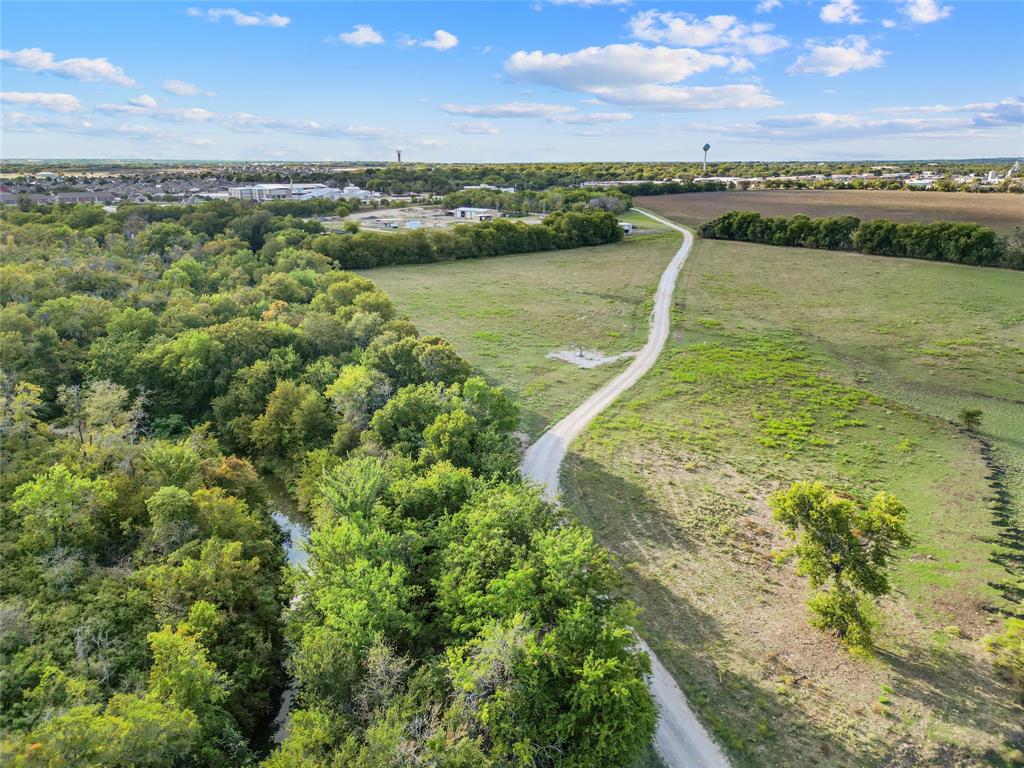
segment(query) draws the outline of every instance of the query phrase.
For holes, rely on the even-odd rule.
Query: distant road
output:
[[[693,240],[689,231],[659,216],[643,211],[639,211],[652,219],[683,234],[683,243],[663,273],[656,291],[647,342],[627,368],[541,436],[525,453],[522,464],[522,474],[542,486],[546,498],[555,502],[558,494],[560,468],[569,445],[597,415],[637,381],[652,367],[667,340],[670,328],[672,299],[679,272],[689,253]],[[652,667],[650,687],[660,712],[655,739],[657,750],[669,768],[729,768],[728,760],[691,711],[682,692],[674,680],[647,645],[641,641],[640,646],[650,655]]]

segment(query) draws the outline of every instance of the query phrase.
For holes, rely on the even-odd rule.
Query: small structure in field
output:
[[[635,226],[632,222],[618,221],[619,226],[624,232],[626,234],[630,234],[635,230]]]
[[[500,212],[494,209],[463,206],[452,210],[452,215],[457,219],[463,219],[469,221],[490,221],[501,216]]]

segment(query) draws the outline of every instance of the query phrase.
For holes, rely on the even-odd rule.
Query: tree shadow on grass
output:
[[[989,471],[988,479],[992,494],[993,512],[993,523],[997,529],[997,534],[990,541],[995,547],[990,557],[991,561],[999,565],[1007,571],[1010,578],[988,584],[1001,594],[1007,605],[993,609],[998,613],[1024,617],[1024,532],[1012,509],[1012,497],[1006,485],[1006,470],[996,459],[991,444],[982,439],[981,444],[981,455]]]
[[[867,747],[846,742],[839,733],[823,728],[806,715],[804,706],[765,675],[750,676],[737,673],[716,660],[716,649],[724,657],[728,650],[727,640],[712,617],[667,588],[658,580],[628,574],[627,592],[644,607],[639,630],[682,688],[691,707],[727,752],[735,768],[751,768],[769,765],[785,768],[811,765],[849,768],[877,765],[884,747],[878,744]]]
[[[617,555],[623,572],[623,592],[641,607],[638,629],[683,690],[693,710],[724,747],[736,768],[827,766],[831,768],[878,765],[885,750],[884,745],[847,742],[840,733],[822,728],[806,711],[806,695],[800,704],[790,692],[780,690],[769,672],[747,677],[728,668],[725,662],[733,653],[732,642],[713,616],[665,585],[661,577],[685,580],[685,572],[665,572],[662,565],[650,562],[650,545],[669,550],[693,549],[703,544],[661,510],[655,499],[638,483],[607,471],[599,462],[574,454],[563,477],[570,509],[595,530],[595,537]]]
[[[952,726],[972,727],[984,732],[1001,735],[1009,741],[1020,739],[1024,728],[1024,709],[1019,702],[1019,693],[1013,682],[994,673],[991,664],[951,648],[911,646],[896,652],[880,649],[875,654],[901,677],[893,686],[895,695],[911,698],[931,710],[937,718]],[[977,761],[986,760],[998,765],[993,754],[972,754]]]

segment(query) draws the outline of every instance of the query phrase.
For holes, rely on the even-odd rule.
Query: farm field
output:
[[[995,674],[980,639],[999,626],[990,608],[1021,609],[1010,568],[1020,577],[1021,553],[1000,521],[1020,520],[1024,493],[1024,407],[1018,395],[1024,388],[1024,275],[997,270],[699,240],[681,276],[671,340],[652,372],[600,417],[572,450],[562,479],[569,503],[625,565],[627,593],[642,607],[641,630],[739,766],[1016,765],[1024,713],[1008,683]],[[878,652],[872,658],[854,657],[807,623],[807,584],[772,556],[786,545],[766,506],[769,492],[794,480],[818,478],[863,498],[884,487],[907,503],[914,543],[898,567],[894,592],[876,612]],[[980,407],[985,415],[978,439],[950,423],[961,407]],[[999,495],[982,441],[988,445],[1009,492]]]
[[[584,370],[564,361],[547,359],[546,354],[579,345],[611,356],[641,347],[646,337],[651,295],[663,269],[679,246],[679,237],[637,213],[625,218],[655,233],[631,235],[617,245],[443,263],[379,268],[360,272],[375,281],[409,315],[423,334],[443,334],[490,382],[501,385],[514,394],[522,407],[522,430],[533,438],[627,364],[623,360]]]
[[[983,194],[960,192],[923,192],[868,190],[755,190],[749,191],[706,192],[634,198],[635,204],[685,225],[694,226],[732,210],[748,210],[771,216],[790,216],[801,214],[816,217],[851,215],[866,220],[882,218],[900,222],[948,220],[980,223],[1002,234],[1010,234],[1016,225],[1024,225],[1024,196],[1012,194]]]

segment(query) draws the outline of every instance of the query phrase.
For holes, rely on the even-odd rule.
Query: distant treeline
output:
[[[507,219],[455,226],[448,230],[414,230],[390,234],[382,234],[363,232],[352,235],[323,235],[311,238],[306,246],[328,257],[345,270],[401,264],[414,264],[593,246],[620,241],[624,235],[615,215],[605,211],[557,212],[546,217],[541,224],[531,225]]]
[[[442,205],[446,208],[465,206],[491,208],[499,210],[506,214],[522,214],[540,212],[548,213],[558,211],[582,211],[597,209],[621,213],[632,207],[632,198],[619,188],[613,189],[562,188],[557,187],[543,191],[519,190],[514,192],[486,189],[468,189],[450,193],[443,198]]]
[[[942,261],[971,265],[1024,269],[1024,235],[1019,227],[1011,241],[999,236],[992,230],[979,224],[958,222],[898,223],[886,220],[863,221],[851,216],[812,219],[803,215],[791,217],[766,217],[756,212],[732,211],[701,225],[698,230],[700,236],[711,239],[733,240],[771,245],[860,252],[867,254]]]

